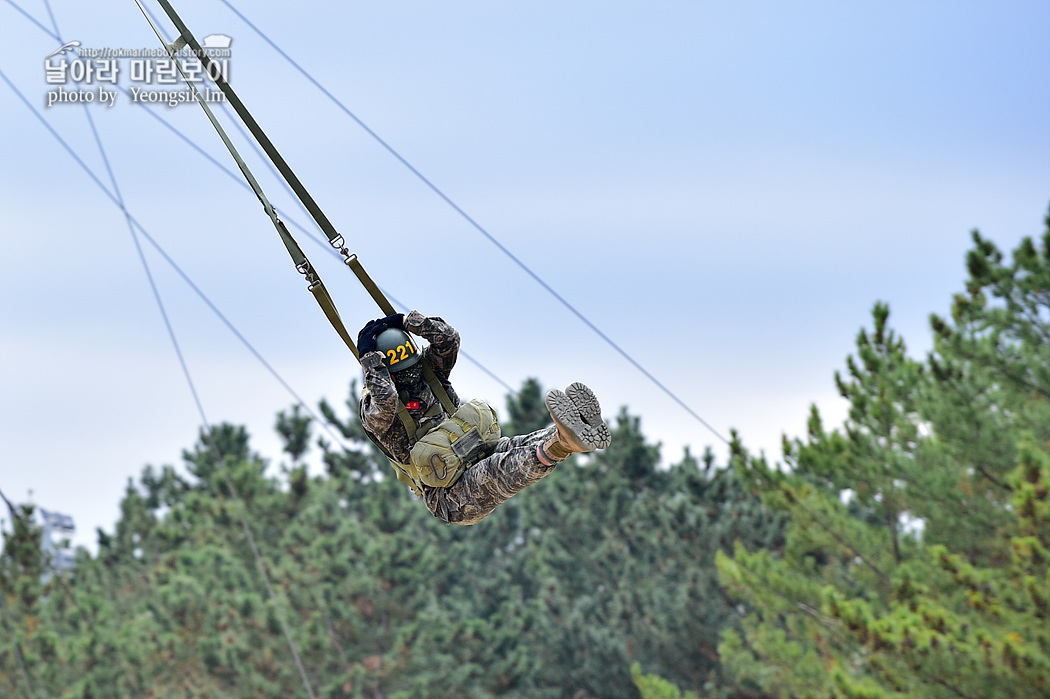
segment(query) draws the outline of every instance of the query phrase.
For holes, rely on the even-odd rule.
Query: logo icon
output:
[[[45,58],[47,59],[59,55],[74,51],[78,47],[82,45],[80,41],[75,40],[66,43],[62,46],[54,51]]]
[[[232,43],[232,38],[226,35],[220,34],[212,34],[205,37],[202,44],[202,48],[207,49],[228,49]]]

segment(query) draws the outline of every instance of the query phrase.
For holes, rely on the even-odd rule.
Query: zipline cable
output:
[[[222,455],[217,441],[213,439],[214,431],[208,420],[191,375],[187,366],[149,270],[136,237],[136,246],[147,272],[150,283],[158,303],[185,377],[198,410],[205,433],[209,436],[208,440],[219,456],[220,469],[232,498],[238,505],[238,514],[252,553],[270,599],[274,602],[275,612],[307,692],[311,699],[316,698],[295,644],[288,628],[283,609],[276,596],[265,565],[247,520],[246,507],[230,477],[225,459]],[[90,171],[79,157],[63,142],[67,149],[95,181],[117,204],[123,208],[94,173]],[[0,76],[29,107],[28,102],[8,78],[0,68]],[[46,126],[57,136],[56,132],[45,122]]]
[[[242,13],[227,0],[219,0],[336,105],[341,110],[467,222],[494,245],[529,276],[654,384],[709,431],[726,444],[731,443],[725,437],[627,352],[601,330],[589,319],[513,253],[390,145],[263,32]]]
[[[25,10],[11,0],[4,0],[10,5],[32,23],[49,35],[61,44],[61,40],[58,35],[48,29],[40,22]]]

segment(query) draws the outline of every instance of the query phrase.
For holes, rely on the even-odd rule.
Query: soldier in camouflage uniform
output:
[[[575,382],[564,391],[548,391],[545,402],[554,422],[553,426],[525,435],[500,438],[493,450],[464,471],[460,478],[448,487],[422,486],[421,494],[430,512],[446,523],[468,525],[478,523],[500,504],[553,471],[557,464],[571,454],[606,448],[612,439],[609,429],[601,417],[600,406],[591,389]],[[442,410],[437,416],[439,401],[422,375],[422,362],[401,368],[389,363],[385,353],[376,349],[376,338],[391,328],[421,336],[431,344],[422,351],[423,359],[428,362],[455,406],[460,406],[460,400],[449,382],[449,375],[456,361],[460,345],[460,334],[440,317],[427,317],[414,310],[407,315],[398,314],[367,323],[358,338],[365,383],[358,412],[365,431],[399,463],[409,464],[412,445],[404,426],[398,418],[398,398],[405,406],[423,434],[450,416]]]

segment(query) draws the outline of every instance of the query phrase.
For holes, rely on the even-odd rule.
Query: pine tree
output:
[[[3,532],[3,548],[0,554],[0,630],[0,689],[3,696],[30,696],[39,682],[41,673],[37,669],[42,659],[37,651],[38,643],[43,651],[47,646],[40,629],[40,602],[46,591],[42,582],[46,566],[41,550],[42,529],[32,522],[34,507],[30,505],[16,506],[6,501],[11,518],[11,532]]]
[[[275,429],[283,441],[283,449],[292,459],[293,465],[298,463],[309,448],[311,436],[311,428],[312,418],[307,415],[302,415],[300,405],[296,404],[291,407],[291,412],[280,411],[277,416]]]
[[[1050,328],[1050,229],[1040,251],[1026,238],[1007,265],[995,246],[974,233],[975,248],[968,255],[967,293],[956,297],[951,322],[934,316],[935,351],[923,368],[907,358],[885,327],[885,308],[876,305],[874,331],[858,336],[858,359],[849,359],[850,380],[836,379],[852,405],[844,430],[826,433],[814,409],[807,439],[785,445],[786,470],[772,469],[737,446],[738,465],[768,502],[791,514],[786,546],[782,553],[738,547],[733,557],[719,557],[722,582],[754,606],[740,632],[726,631],[721,648],[724,659],[747,683],[785,697],[1001,698],[1050,696],[1050,640],[1047,621],[1048,441],[1047,344]]]

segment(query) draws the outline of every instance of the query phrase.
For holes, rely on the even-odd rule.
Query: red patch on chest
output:
[[[420,407],[420,401],[410,401],[406,403],[406,407],[411,410],[418,410]]]

